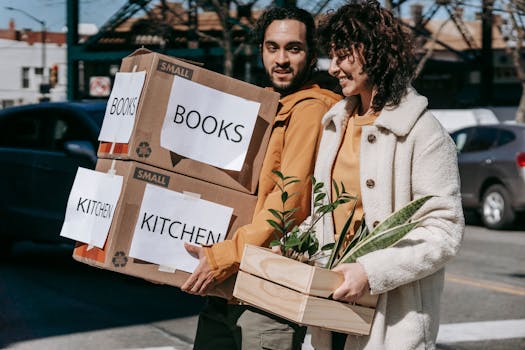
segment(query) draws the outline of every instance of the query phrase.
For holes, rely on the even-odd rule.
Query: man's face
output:
[[[290,93],[299,88],[308,72],[309,68],[308,55],[308,49],[306,39],[306,28],[305,24],[296,20],[287,19],[283,20],[275,20],[267,27],[262,46],[262,59],[265,70],[276,91],[282,94]]]

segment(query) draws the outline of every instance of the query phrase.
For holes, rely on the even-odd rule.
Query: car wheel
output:
[[[507,227],[513,223],[515,215],[511,207],[511,198],[509,193],[506,188],[501,185],[497,184],[489,187],[483,195],[481,210],[481,219],[486,227],[492,229],[502,229]]]

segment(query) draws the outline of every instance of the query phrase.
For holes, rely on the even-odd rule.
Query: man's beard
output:
[[[273,82],[271,74],[267,71],[269,70],[265,70],[266,74],[266,77],[274,88],[274,90],[283,96],[293,93],[299,90],[304,84],[310,76],[310,70],[308,66],[306,66],[285,86]]]

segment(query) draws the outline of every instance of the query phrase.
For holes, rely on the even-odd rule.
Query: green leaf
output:
[[[300,209],[298,208],[291,208],[293,209],[286,210],[281,213],[286,216],[287,215],[293,214],[294,213],[298,211]]]
[[[391,228],[374,236],[371,236],[355,246],[351,251],[340,260],[341,263],[351,263],[356,261],[360,257],[371,252],[390,247],[396,243],[421,222],[419,220],[414,222],[408,223]]]
[[[333,186],[335,191],[336,197],[339,197],[339,188],[336,181],[334,180],[332,180]]]
[[[393,213],[380,223],[371,233],[371,235],[374,235],[389,229],[407,222],[415,213],[418,209],[422,207],[428,200],[435,196],[429,195],[412,201],[402,208],[397,211]]]
[[[364,218],[363,218],[361,222],[361,224],[359,228],[350,242],[345,248],[339,255],[341,257],[332,263],[333,266],[337,266],[339,263],[342,257],[343,257],[360,242],[367,238],[369,233],[368,228],[366,225]]]
[[[317,240],[314,240],[316,241],[309,245],[308,252],[309,256],[311,256],[317,252],[319,248],[319,245]]]
[[[275,169],[271,171],[273,172],[272,173],[276,175],[282,180],[284,180],[284,175],[279,171]]]
[[[271,180],[274,184],[274,185],[278,187],[281,192],[285,191],[284,190],[284,187],[275,180],[272,177]]]
[[[284,244],[284,247],[287,248],[292,248],[299,245],[300,244],[300,240],[298,238],[294,237],[289,237]]]
[[[280,240],[274,240],[270,242],[269,247],[280,246],[281,244]]]
[[[342,230],[341,230],[337,241],[334,249],[333,249],[326,267],[327,268],[331,269],[332,268],[335,261],[338,257],[344,241],[347,232],[353,219],[357,203],[355,201],[352,210],[345,223]]]
[[[332,250],[334,248],[335,244],[336,243],[329,243],[321,247],[322,252],[323,251]]]
[[[278,210],[272,209],[271,208],[267,210],[275,217],[281,221],[285,220],[284,219],[284,218],[281,212],[276,211]]]
[[[322,189],[324,185],[322,182],[318,182],[320,183],[316,183],[313,185],[313,189],[314,193],[315,193]]]
[[[320,193],[316,194],[316,195],[314,199],[315,202],[318,202],[322,200],[326,197],[326,193]]]
[[[292,180],[290,181],[285,183],[284,186],[287,186],[291,184],[300,182],[300,180],[298,179],[294,179],[296,180]]]
[[[269,219],[267,220],[266,220],[275,230],[279,232],[283,235],[285,234],[282,227],[276,222],[273,220]]]
[[[292,226],[295,221],[295,219],[291,219],[286,222],[284,226],[284,230],[287,232],[291,226]]]
[[[286,192],[282,192],[281,195],[281,199],[282,203],[285,203],[287,201],[288,197],[288,192],[284,191]]]

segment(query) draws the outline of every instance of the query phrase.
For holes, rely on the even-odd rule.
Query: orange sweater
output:
[[[246,225],[238,229],[231,239],[204,248],[208,261],[217,281],[221,282],[238,271],[239,266],[245,244],[265,246],[274,239],[273,230],[266,220],[273,218],[268,209],[281,209],[280,190],[274,185],[272,170],[276,169],[280,171],[286,176],[295,176],[301,181],[286,188],[289,193],[297,193],[287,201],[288,208],[300,208],[295,214],[295,223],[299,224],[310,214],[311,186],[310,177],[313,173],[322,127],[321,119],[331,106],[341,99],[339,95],[315,85],[309,85],[294,93],[283,97],[280,101],[281,107],[275,119],[272,132],[259,179],[258,200],[251,224]]]
[[[348,230],[345,234],[345,246],[350,242],[360,225],[363,217],[363,209],[361,197],[360,180],[360,168],[359,164],[361,135],[363,126],[372,124],[380,113],[376,113],[369,115],[357,115],[357,108],[347,120],[346,127],[341,144],[332,169],[332,179],[336,181],[340,188],[341,181],[350,195],[358,197],[353,218]],[[354,206],[354,201],[339,205],[333,212],[335,240],[337,240]],[[336,196],[335,189],[332,184],[331,200]]]

